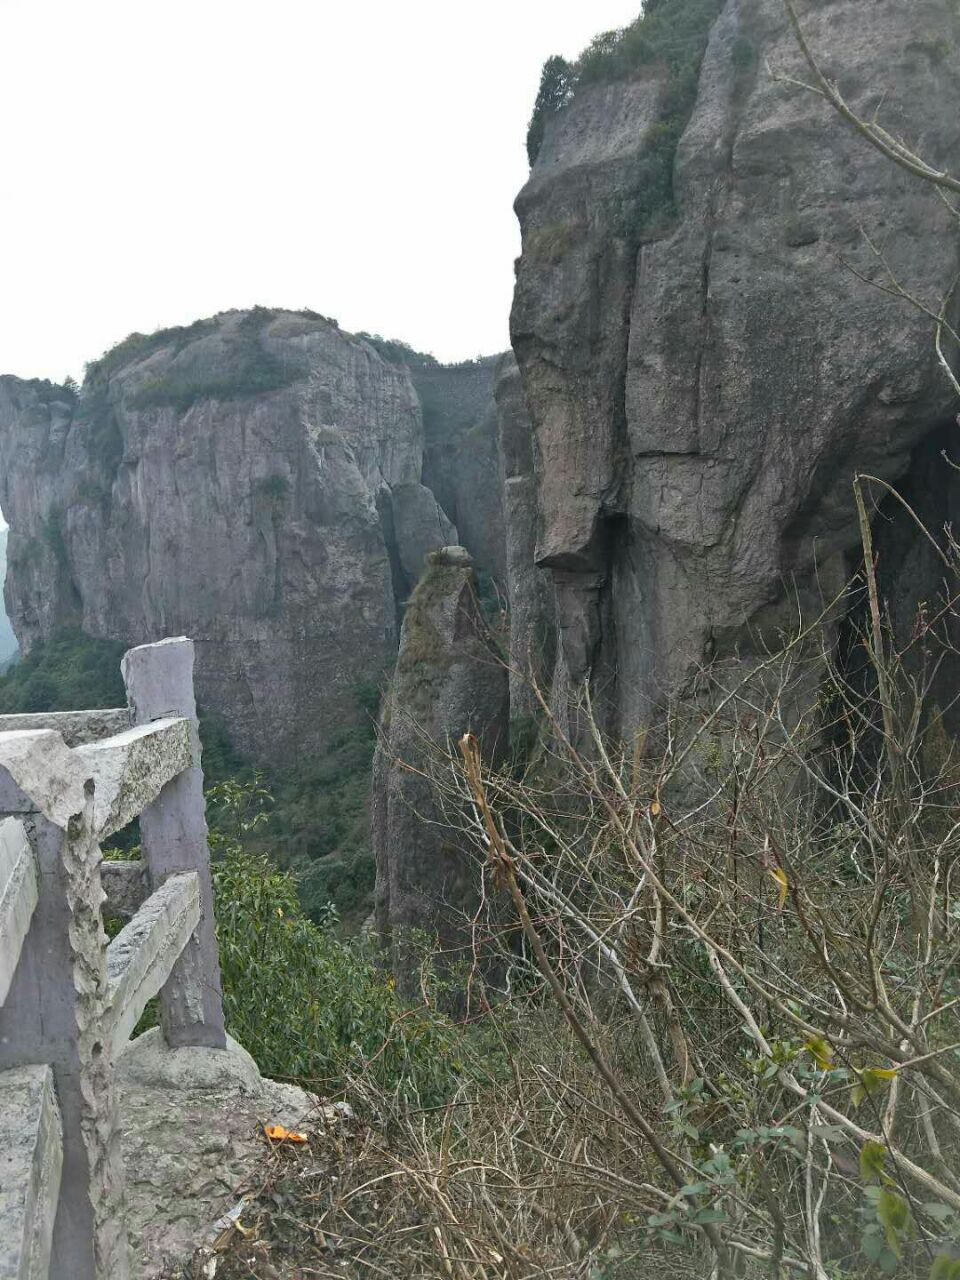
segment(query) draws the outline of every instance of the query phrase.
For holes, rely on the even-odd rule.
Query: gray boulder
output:
[[[398,584],[404,599],[413,589],[423,573],[429,553],[456,542],[457,531],[445,514],[430,489],[420,483],[407,483],[393,486],[389,491],[390,520],[392,527],[392,539],[387,538],[395,550]]]
[[[262,1078],[252,1058],[232,1039],[225,1050],[167,1047],[157,1028],[134,1039],[117,1062],[118,1102],[126,1187],[126,1227],[131,1246],[132,1274],[140,1280],[171,1274],[170,1267],[207,1256],[204,1248],[217,1236],[219,1223],[266,1174],[271,1153],[262,1126],[277,1124],[306,1133],[313,1139],[338,1117],[337,1110],[296,1086]]]

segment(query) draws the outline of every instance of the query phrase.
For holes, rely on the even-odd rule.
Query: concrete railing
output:
[[[121,663],[129,704],[126,709],[0,717],[0,1280],[124,1280],[128,1273],[122,1165],[114,1095],[113,1063],[151,997],[159,994],[161,1030],[170,1046],[225,1047],[193,679],[193,645],[183,637],[129,650]],[[100,842],[139,815],[143,862],[101,864]],[[102,925],[104,899],[127,923],[107,947]]]

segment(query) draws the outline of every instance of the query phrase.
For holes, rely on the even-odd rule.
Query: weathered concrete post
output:
[[[139,725],[164,716],[181,716],[190,719],[195,764],[168,783],[155,801],[144,809],[140,818],[142,845],[153,891],[173,874],[197,871],[200,886],[201,920],[161,992],[161,1027],[170,1047],[199,1046],[222,1048],[226,1045],[205,815],[199,737],[193,681],[194,647],[189,639],[179,637],[130,649],[123,658],[122,670],[134,722]]]
[[[92,782],[78,757],[53,730],[0,733],[0,813],[20,815],[37,861],[38,901],[0,1017],[0,1069],[48,1063],[53,1069],[63,1131],[63,1160],[59,1202],[54,1225],[50,1273],[52,1280],[126,1279],[128,1268],[123,1208],[123,1177],[114,1105],[112,1057],[102,1029],[106,979],[101,917],[100,854],[92,824]]]

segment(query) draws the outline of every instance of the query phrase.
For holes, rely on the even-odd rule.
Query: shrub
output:
[[[216,320],[195,320],[191,325],[175,325],[168,329],[157,329],[155,333],[130,333],[97,360],[91,360],[84,371],[84,389],[95,383],[106,384],[117,371],[137,360],[142,360],[164,347],[173,347],[175,351],[182,351],[187,344],[216,328]]]
[[[576,241],[578,228],[573,224],[559,223],[533,229],[527,234],[523,251],[532,259],[551,264],[560,262]]]
[[[64,514],[60,508],[52,508],[43,523],[43,536],[54,557],[59,569],[67,567],[69,559],[64,530]]]
[[[216,326],[216,319],[203,319],[186,326],[180,326],[161,329],[150,335],[134,332],[106,352],[97,360],[89,362],[86,366],[84,384],[86,389],[95,384],[105,384],[119,369],[132,362],[143,359],[154,352],[168,346],[178,352],[195,339],[213,331]]]
[[[171,406],[181,414],[202,398],[228,399],[269,392],[286,386],[298,376],[298,371],[285,368],[280,360],[264,348],[261,339],[262,330],[276,314],[271,309],[256,305],[241,318],[227,345],[226,365],[219,365],[216,371],[196,368],[182,369],[171,363],[160,376],[145,380],[131,400],[132,408],[145,408]],[[150,336],[134,332],[99,359],[87,365],[84,386],[87,399],[100,393],[87,409],[95,430],[104,434],[103,448],[116,448],[108,422],[107,385],[111,377],[127,365],[141,361],[160,350],[168,350],[172,359],[192,343],[216,331],[221,321],[216,317],[197,321],[190,325],[159,330]]]
[[[226,1022],[230,1033],[246,1047],[266,1075],[302,1080],[328,1096],[341,1091],[350,1072],[361,1071],[371,1083],[402,1100],[428,1106],[441,1102],[452,1089],[461,1063],[456,1028],[427,1008],[411,1009],[401,1004],[389,979],[356,942],[338,941],[330,927],[310,920],[299,905],[295,880],[277,868],[266,855],[246,852],[236,841],[213,835],[218,856],[213,871]]]
[[[358,927],[373,906],[374,866],[370,852],[368,806],[371,768],[376,741],[374,713],[338,733],[325,750],[286,769],[273,771],[270,779],[277,801],[261,839],[278,851],[284,866],[298,872],[304,905],[314,918],[322,918],[331,902],[349,927]],[[372,702],[372,696],[364,683],[363,689]]]

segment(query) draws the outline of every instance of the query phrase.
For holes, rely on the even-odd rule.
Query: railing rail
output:
[[[171,1046],[225,1046],[193,679],[193,645],[182,637],[130,650],[122,662],[129,708],[0,717],[0,1280],[124,1280],[129,1271],[123,1213],[123,1175],[114,1097],[113,1063],[150,999],[159,994],[163,1035]],[[140,816],[142,862],[101,866],[100,841]],[[103,882],[128,923],[106,948],[102,925]]]

